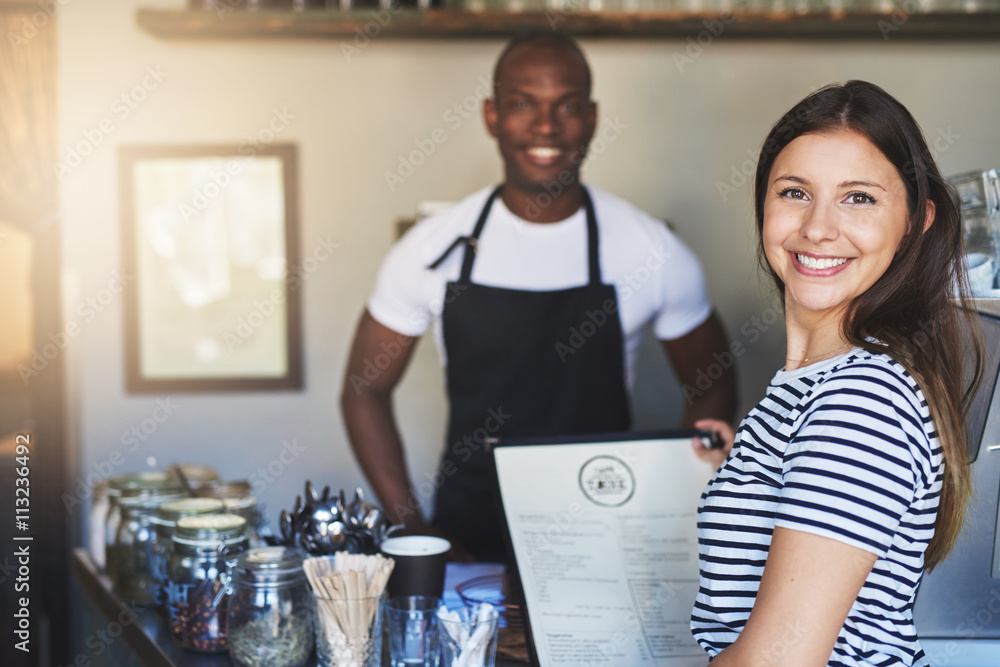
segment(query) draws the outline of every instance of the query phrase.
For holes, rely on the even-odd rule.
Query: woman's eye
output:
[[[802,200],[806,199],[806,195],[804,191],[798,188],[787,188],[779,193],[779,197],[798,200]]]
[[[862,192],[854,192],[847,196],[847,202],[851,204],[861,205],[866,204],[875,203],[875,199],[866,193]]]

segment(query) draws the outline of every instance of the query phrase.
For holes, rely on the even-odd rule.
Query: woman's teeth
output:
[[[795,258],[805,267],[815,270],[819,270],[826,269],[841,265],[846,262],[848,258],[824,258],[820,259],[797,253]]]
[[[531,156],[546,159],[554,158],[559,155],[561,151],[557,148],[551,147],[530,147],[527,151]]]

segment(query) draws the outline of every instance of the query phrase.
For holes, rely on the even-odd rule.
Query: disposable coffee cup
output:
[[[442,597],[447,556],[451,546],[450,542],[442,538],[430,536],[405,536],[385,539],[380,547],[383,554],[394,559],[395,565],[387,586],[389,597],[412,596]]]

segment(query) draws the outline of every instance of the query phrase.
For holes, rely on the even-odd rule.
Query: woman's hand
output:
[[[693,438],[691,442],[693,451],[698,458],[711,464],[716,468],[720,467],[725,461],[735,442],[735,433],[731,425],[726,422],[715,419],[701,419],[694,423],[695,428],[706,430],[712,430],[718,432],[724,444],[722,449],[710,449],[705,447],[701,439],[697,437]]]

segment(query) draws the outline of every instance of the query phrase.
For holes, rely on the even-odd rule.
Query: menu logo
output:
[[[619,459],[611,456],[598,456],[589,460],[581,467],[579,477],[579,485],[584,494],[589,500],[598,505],[608,507],[618,507],[623,505],[631,499],[635,490],[635,477],[628,465]]]

